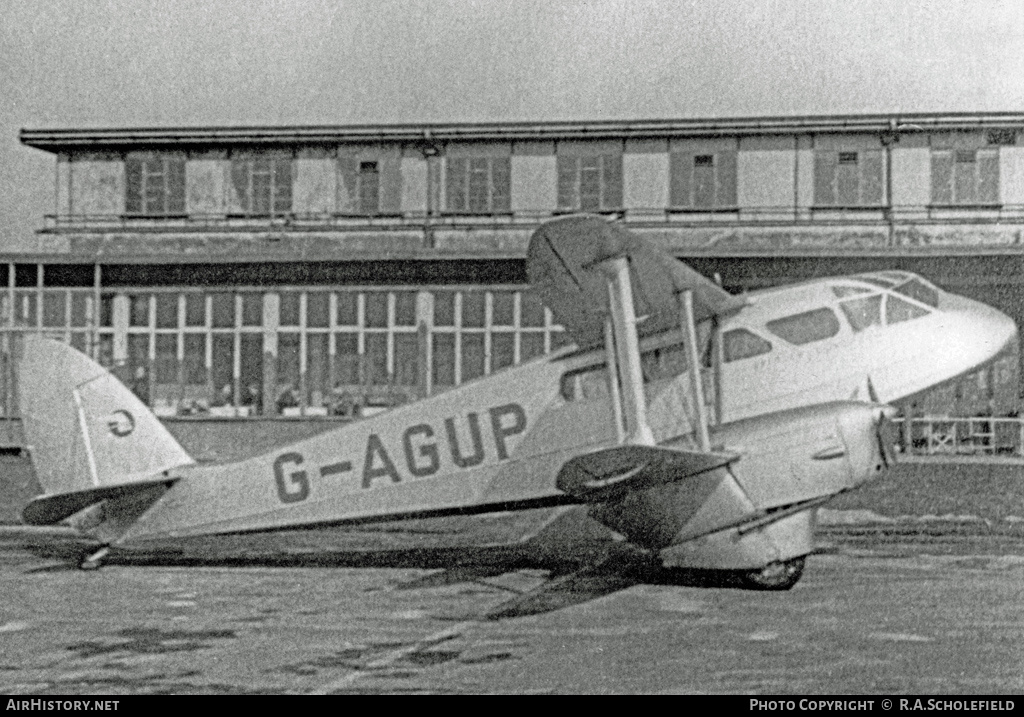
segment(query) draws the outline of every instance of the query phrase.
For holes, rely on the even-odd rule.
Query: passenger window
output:
[[[609,393],[607,374],[604,365],[591,367],[565,374],[562,378],[561,385],[561,395],[565,400],[572,401],[590,400],[607,397]]]
[[[886,302],[886,321],[889,325],[922,317],[928,315],[928,311],[892,295],[888,295]]]
[[[723,333],[723,347],[724,359],[725,363],[744,359],[767,353],[773,349],[771,343],[745,329],[734,329]]]
[[[928,286],[918,279],[912,279],[911,281],[896,287],[896,291],[927,305],[934,307],[938,307],[938,291]]]
[[[678,344],[671,346],[663,347],[645,352],[641,356],[641,365],[644,382],[649,383],[678,376],[687,370],[688,364],[685,345]]]
[[[859,332],[876,325],[880,326],[882,322],[882,298],[880,294],[864,298],[842,302],[840,305],[853,330]]]
[[[830,338],[839,333],[840,327],[838,319],[832,310],[827,308],[822,308],[767,322],[766,326],[772,333],[795,345],[801,345]]]

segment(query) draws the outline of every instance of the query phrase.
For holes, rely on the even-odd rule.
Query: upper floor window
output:
[[[865,150],[849,151],[817,150],[815,154],[815,205],[825,207],[838,207],[881,206],[884,200],[883,155],[882,150]]]
[[[623,166],[621,153],[581,154],[557,154],[558,193],[557,202],[559,210],[568,211],[599,212],[621,209],[623,201]]]
[[[446,161],[446,185],[447,207],[448,212],[481,214],[496,213],[508,213],[510,209],[510,185],[511,163],[510,157],[503,156],[493,157],[448,157]]]
[[[934,149],[931,154],[931,165],[932,203],[938,205],[976,205],[980,204],[995,205],[999,203],[999,158],[998,149]]]
[[[290,157],[255,156],[232,158],[232,180],[242,214],[261,216],[289,213],[292,209],[292,163]]]
[[[694,209],[734,208],[737,203],[737,153],[732,151],[722,151],[714,153],[672,152],[670,163],[670,203],[673,208]]]
[[[126,190],[125,213],[131,215],[156,216],[179,215],[185,214],[185,160],[181,158],[129,158],[125,160]]]
[[[380,184],[378,163],[369,161],[359,162],[358,175],[358,189],[359,211],[364,214],[374,214],[379,212],[380,206],[379,196],[380,192]]]
[[[338,160],[339,180],[342,188],[341,207],[342,213],[369,216],[380,214],[384,212],[383,190],[386,176],[389,170],[381,157],[371,155],[367,158],[353,154],[339,154]]]

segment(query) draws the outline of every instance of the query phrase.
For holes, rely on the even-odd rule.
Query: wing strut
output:
[[[694,315],[693,294],[692,290],[686,289],[679,294],[682,323],[682,327],[685,333],[688,356],[689,370],[694,400],[697,435],[701,450],[707,452],[711,451],[708,423],[708,417],[700,371],[700,360],[697,348],[697,336]]]
[[[617,424],[624,421],[626,429],[626,443],[655,446],[653,433],[648,423],[639,348],[639,342],[628,256],[618,255],[605,260],[600,263],[607,277],[608,292],[615,352],[617,356],[617,366],[622,395],[622,415],[616,417]],[[609,362],[610,372],[613,365]]]
[[[615,353],[615,344],[614,331],[610,317],[605,323],[605,344],[609,390],[612,403],[617,443],[621,444],[625,443],[625,428],[623,421],[622,402],[618,376],[618,366]]]

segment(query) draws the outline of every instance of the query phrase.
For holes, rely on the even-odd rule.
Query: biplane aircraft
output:
[[[530,282],[576,344],[435,395],[236,463],[197,464],[138,398],[105,369],[67,345],[43,338],[26,338],[21,359],[19,389],[26,436],[43,493],[24,508],[23,520],[35,526],[65,521],[103,545],[81,561],[82,568],[98,567],[110,548],[161,540],[444,516],[535,510],[548,529],[570,514],[597,523],[671,567],[737,571],[753,586],[783,590],[796,582],[811,551],[816,509],[831,498],[881,475],[893,460],[893,439],[886,431],[893,409],[886,405],[981,367],[1016,343],[1014,321],[986,305],[942,291],[915,274],[893,271],[825,279],[736,296],[619,225],[593,215],[558,218],[538,228],[530,240],[527,268]]]

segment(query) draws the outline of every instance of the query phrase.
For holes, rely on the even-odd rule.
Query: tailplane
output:
[[[19,365],[18,397],[26,439],[38,479],[45,492],[23,510],[23,518],[29,524],[47,524],[57,522],[93,503],[111,497],[124,495],[170,479],[164,473],[169,470],[194,463],[192,459],[142,401],[105,369],[80,352],[61,342],[34,336],[26,336]]]

